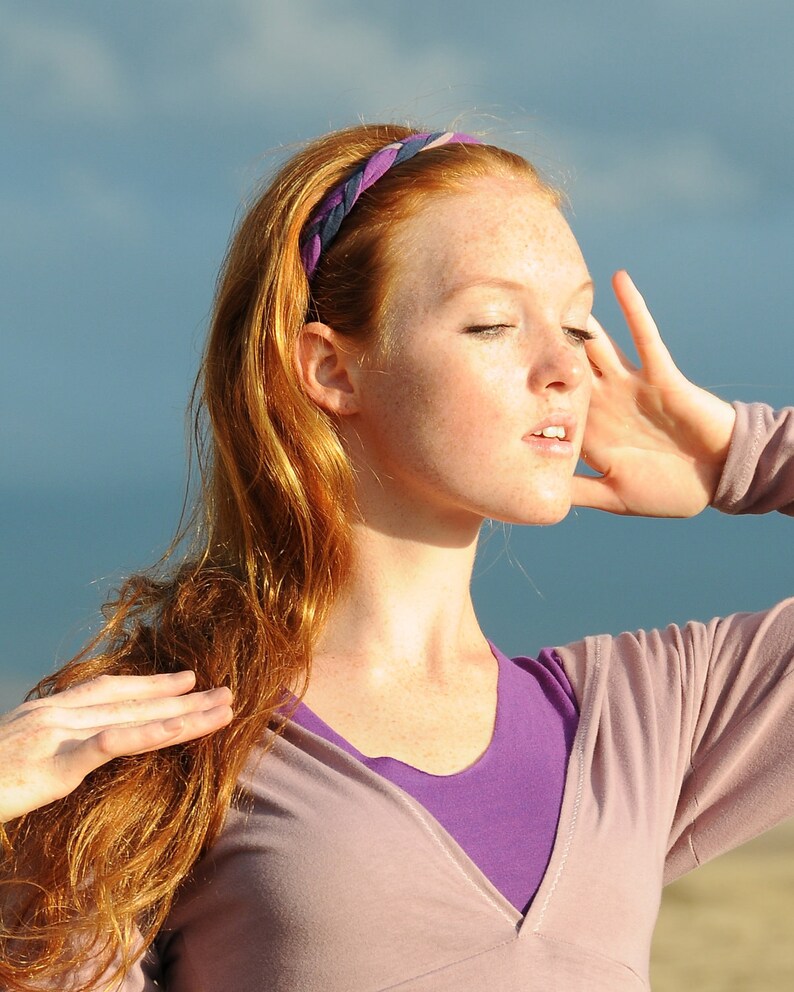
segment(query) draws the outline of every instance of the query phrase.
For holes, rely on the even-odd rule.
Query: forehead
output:
[[[563,293],[587,279],[587,269],[578,244],[558,207],[547,194],[523,178],[490,177],[474,180],[459,192],[433,197],[414,216],[402,222],[395,238],[396,256],[394,273],[397,293],[403,288],[412,293],[432,291],[434,296],[446,296],[472,285],[503,282],[513,282],[536,292]]]

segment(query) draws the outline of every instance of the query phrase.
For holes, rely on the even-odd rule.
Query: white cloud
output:
[[[0,75],[8,89],[29,108],[47,113],[67,112],[90,119],[105,119],[125,113],[129,109],[130,101],[119,63],[104,40],[93,30],[83,25],[76,26],[13,11],[4,4],[0,9],[3,27],[0,37]]]
[[[214,0],[193,0],[188,15],[166,4],[156,22],[130,7],[112,5],[102,20],[64,11],[51,2],[40,12],[0,0],[0,78],[23,105],[44,116],[103,122],[109,119],[196,122],[239,120],[256,112],[302,117],[323,111],[331,115],[412,114],[429,104],[441,111],[466,104],[485,63],[473,56],[473,49],[456,46],[445,39],[399,38],[377,9],[362,5],[356,13],[316,0],[228,0],[221,6]]]
[[[449,88],[471,82],[473,66],[447,44],[422,43],[416,40],[402,46],[385,25],[378,24],[373,17],[347,15],[316,0],[235,0],[227,5],[229,23],[235,30],[217,42],[209,67],[226,100],[276,104],[291,111],[322,107],[347,108],[365,114],[389,108],[410,109],[418,93],[447,93]]]
[[[558,141],[559,146],[567,151],[571,163],[588,163],[574,171],[569,188],[571,199],[581,212],[620,214],[670,209],[709,210],[725,207],[734,208],[752,202],[760,192],[757,178],[730,159],[707,135],[691,133],[661,135],[646,141],[638,135],[599,137],[581,134],[569,134]]]

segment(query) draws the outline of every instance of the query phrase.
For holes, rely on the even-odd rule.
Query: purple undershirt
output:
[[[524,912],[533,899],[547,867],[556,834],[567,765],[578,722],[578,712],[573,691],[554,650],[544,648],[536,659],[521,657],[509,659],[492,645],[498,663],[497,706],[493,736],[487,749],[471,766],[456,774],[441,776],[427,773],[392,757],[365,757],[301,702],[293,717],[294,722],[334,744],[415,798],[434,816],[494,885],[520,911]]]

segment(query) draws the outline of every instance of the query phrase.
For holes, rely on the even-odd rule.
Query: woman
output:
[[[574,503],[619,513],[688,516],[711,504],[727,512],[794,511],[794,414],[725,403],[688,382],[674,366],[629,276],[619,272],[613,284],[643,364],[634,369],[591,317],[592,283],[554,192],[522,158],[464,135],[415,133],[399,126],[367,125],[323,137],[288,162],[241,222],[225,263],[202,374],[202,396],[211,427],[196,551],[173,576],[131,579],[112,606],[102,639],[40,687],[40,697],[8,715],[0,729],[0,767],[16,767],[0,799],[8,833],[0,975],[7,988],[104,987],[115,973],[126,990],[482,989],[646,989],[649,946],[662,884],[791,812],[792,697],[787,678],[794,647],[794,606],[661,632],[595,638],[512,662],[486,641],[474,615],[468,588],[479,527],[485,517],[526,524],[556,523]],[[598,476],[574,475],[579,454]]]

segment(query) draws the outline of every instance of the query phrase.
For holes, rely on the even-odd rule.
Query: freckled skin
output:
[[[470,529],[488,517],[510,522],[542,524],[558,521],[570,510],[571,482],[582,437],[591,388],[591,370],[582,344],[567,328],[585,329],[592,304],[592,286],[579,246],[558,208],[524,179],[492,178],[473,181],[465,191],[436,199],[395,233],[402,255],[390,294],[393,345],[388,355],[364,361],[359,372],[359,409],[343,425],[358,472],[361,510],[388,514]],[[539,422],[558,413],[575,418],[570,456],[551,455],[525,440]],[[505,324],[498,332],[470,332],[469,327]]]

